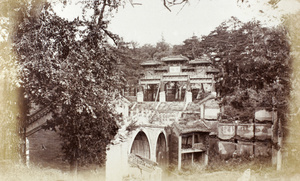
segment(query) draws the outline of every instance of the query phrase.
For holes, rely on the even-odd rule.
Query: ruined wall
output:
[[[274,129],[274,123],[277,118],[276,114],[265,110],[260,110],[256,112],[254,120],[249,120],[249,122],[242,122],[237,120],[233,122],[219,122],[217,128],[217,139],[218,137],[217,149],[221,158],[224,159],[229,159],[235,157],[251,158],[258,157],[266,157],[271,159],[272,155],[272,148]]]
[[[217,135],[219,139],[218,147],[220,155],[225,159],[229,158],[233,156],[238,156],[249,157],[253,155],[256,157],[261,156],[267,157],[271,156],[272,136],[272,124],[268,123],[258,123],[260,124],[252,123],[219,123]]]

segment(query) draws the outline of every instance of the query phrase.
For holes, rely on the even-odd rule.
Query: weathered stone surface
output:
[[[227,140],[233,138],[235,135],[235,128],[234,124],[219,124],[218,127],[218,136],[220,139]]]
[[[271,156],[272,152],[272,150],[271,143],[267,142],[256,142],[254,146],[255,146],[254,151],[255,149],[255,157],[261,156],[266,157]]]
[[[218,129],[218,121],[204,121],[207,126],[208,124],[208,126],[210,129],[211,130],[210,135],[217,135]]]
[[[274,113],[272,111],[268,111],[265,109],[259,109],[261,110],[256,110],[255,113],[255,119],[257,122],[266,121],[272,121],[273,119],[277,119],[277,113],[275,110]]]
[[[241,138],[250,139],[254,137],[253,124],[239,124],[237,127],[237,136],[239,136]]]
[[[162,102],[166,102],[166,98],[165,91],[161,92],[159,94],[159,101]]]
[[[252,155],[253,155],[253,143],[249,142],[243,142],[239,141],[237,145],[237,153],[238,155],[243,157],[246,156],[244,157],[248,157]]]
[[[137,102],[143,102],[144,98],[143,92],[138,92],[137,95]]]
[[[186,95],[186,102],[190,103],[191,101],[192,103],[192,92],[187,92]]]
[[[255,139],[260,140],[262,140],[271,139],[272,135],[272,125],[270,124],[255,124]]]
[[[231,158],[233,154],[235,151],[236,144],[231,142],[219,141],[218,146],[219,150],[219,154],[222,155],[220,156],[226,159],[227,158]]]
[[[215,119],[215,121],[218,117],[219,112],[220,114],[220,109],[218,108],[211,108],[205,107],[204,119]]]

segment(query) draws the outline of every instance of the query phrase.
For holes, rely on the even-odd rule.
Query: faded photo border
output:
[[[20,136],[23,131],[20,124],[20,120],[24,120],[26,116],[24,113],[27,108],[24,104],[24,99],[21,85],[19,81],[19,69],[17,61],[17,56],[12,47],[14,42],[11,38],[14,32],[14,22],[17,22],[20,17],[16,16],[12,10],[18,12],[18,7],[13,7],[14,3],[10,3],[8,0],[0,0],[0,8],[5,10],[0,15],[0,50],[0,180],[78,180],[105,180],[105,172],[103,169],[95,170],[92,175],[90,172],[83,172],[79,175],[75,177],[71,174],[67,174],[62,171],[49,168],[33,167],[28,167],[21,161],[20,150],[22,144],[25,144]],[[264,173],[255,173],[261,177],[255,178],[259,180],[271,174],[277,175],[280,179],[284,180],[288,178],[292,180],[300,180],[300,131],[300,41],[300,11],[283,16],[282,23],[287,30],[290,41],[290,55],[292,59],[292,71],[290,76],[291,90],[289,99],[289,110],[288,114],[289,120],[285,128],[287,131],[284,136],[283,147],[283,155],[282,168],[278,171],[274,170]],[[211,173],[204,174],[203,177],[212,180],[217,180],[221,179],[230,180],[239,178],[244,172],[238,172],[233,170],[232,172],[219,172],[215,174]],[[8,7],[7,4],[13,5]],[[164,1],[156,1],[159,3]],[[133,1],[128,0],[128,3]],[[3,8],[5,6],[8,8]]]

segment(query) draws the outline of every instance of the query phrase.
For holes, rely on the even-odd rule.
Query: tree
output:
[[[148,60],[153,60],[155,58],[155,54],[157,51],[156,47],[154,47],[154,46],[150,44],[147,44],[143,45],[143,46],[139,48],[140,56],[141,59]]]
[[[163,37],[161,41],[156,43],[156,53],[154,55],[154,59],[160,60],[162,58],[171,54],[172,50],[169,44],[165,42],[164,38]]]
[[[52,119],[47,122],[47,128],[53,130],[57,130],[61,137],[63,144],[62,146],[65,158],[72,166],[81,165],[92,163],[104,164],[106,147],[117,133],[118,127],[119,115],[115,112],[111,101],[119,94],[115,91],[122,87],[123,81],[122,75],[117,68],[118,56],[113,52],[111,46],[106,44],[107,36],[111,38],[117,43],[118,37],[107,30],[107,25],[106,14],[117,7],[120,1],[96,1],[85,3],[85,10],[92,9],[94,13],[89,20],[85,19],[81,20],[78,18],[70,22],[55,15],[52,10],[51,4],[47,3],[41,4],[40,12],[34,16],[29,16],[23,12],[20,24],[16,28],[16,32],[14,38],[14,48],[18,55],[21,68],[21,73],[26,99],[37,104],[44,106],[50,105],[53,111]],[[83,30],[79,29],[80,26],[88,27]]]
[[[261,26],[259,22],[254,21],[246,23],[242,23],[235,18],[223,23],[201,41],[202,46],[207,48],[203,52],[211,57],[216,67],[220,68],[220,73],[217,78],[216,88],[220,93],[224,107],[229,106],[227,113],[233,116],[239,113],[243,112],[252,117],[255,107],[275,107],[279,108],[279,113],[283,113],[287,111],[287,102],[290,90],[289,78],[291,67],[291,59],[289,55],[289,43],[287,38],[286,31],[283,27],[266,28]]]
[[[192,36],[191,38],[184,40],[183,45],[175,45],[173,48],[173,53],[179,55],[183,55],[189,58],[190,60],[198,58],[203,54],[203,49],[206,47],[201,47],[201,44],[199,38],[196,36]]]

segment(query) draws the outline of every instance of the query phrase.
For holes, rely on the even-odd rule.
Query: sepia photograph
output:
[[[300,181],[300,0],[24,0],[0,0],[0,181],[162,181]]]

